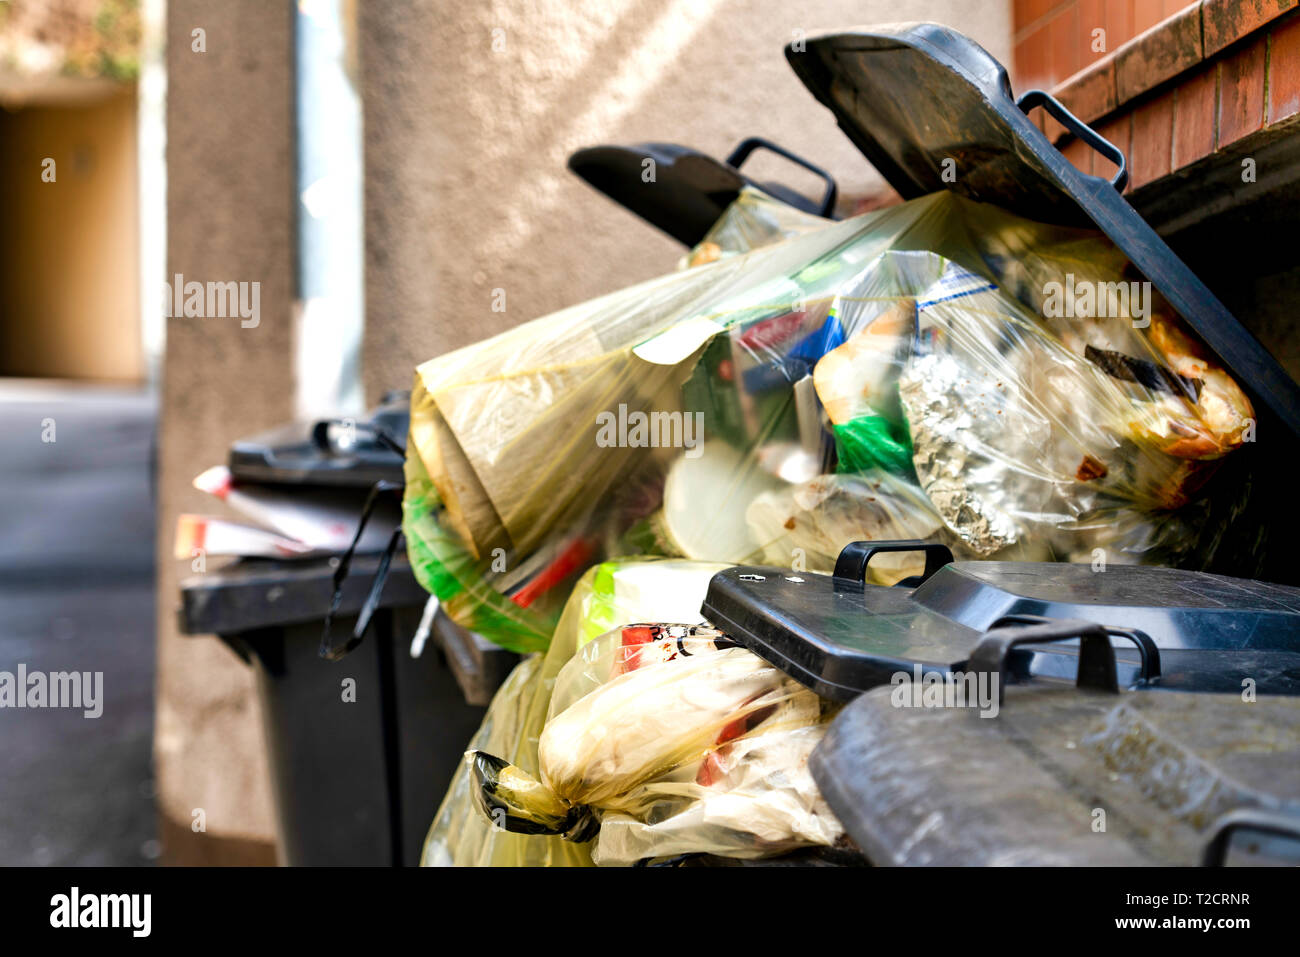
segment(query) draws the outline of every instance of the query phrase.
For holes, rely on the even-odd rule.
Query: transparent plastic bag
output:
[[[736,200],[732,202],[703,238],[680,263],[681,268],[700,266],[725,258],[745,253],[757,248],[828,225],[831,221],[799,210],[752,187],[744,187]]]
[[[763,543],[763,560],[766,564],[788,567],[795,571],[832,572],[840,551],[848,542],[870,540],[937,539],[942,528],[941,518],[918,487],[885,471],[869,470],[861,473],[820,475],[808,481],[755,497],[745,515],[756,539]],[[866,569],[867,581],[887,585],[923,572],[925,561],[915,553],[880,554]]]
[[[559,672],[580,647],[613,628],[659,614],[683,621],[697,621],[709,579],[726,565],[666,559],[635,559],[602,563],[588,570],[575,584],[547,652],[526,656],[497,691],[480,728],[469,744],[470,749],[497,755],[535,778],[538,774],[537,742],[550,709],[551,689]],[[496,826],[476,808],[469,758],[455,774],[428,833],[421,862],[427,866],[590,866],[590,846],[539,836],[510,832]]]
[[[684,549],[672,533],[696,531],[699,523],[661,510],[674,465],[699,458],[703,444],[697,413],[711,390],[721,404],[708,410],[705,428],[729,434],[708,459],[727,458],[726,443],[750,461],[757,432],[771,432],[776,418],[790,420],[777,351],[765,342],[775,330],[785,339],[811,324],[823,325],[834,277],[819,266],[797,281],[805,263],[830,256],[858,230],[834,223],[819,231],[699,268],[673,274],[543,318],[419,366],[413,391],[403,525],[413,570],[424,587],[440,597],[454,621],[514,650],[544,650],[575,577],[586,564],[624,554],[665,554],[709,560],[738,560],[758,550],[744,535],[743,508],[735,511],[730,481],[720,485],[718,514],[742,531],[740,550]],[[751,408],[735,387],[696,371],[696,362],[727,324],[747,316],[779,320],[736,346],[748,356],[738,370],[767,380],[761,409]],[[788,301],[803,294],[803,284],[821,292],[818,315],[791,314]],[[901,217],[870,241],[883,249],[911,217]],[[679,499],[699,491],[695,478],[686,478]],[[721,421],[734,407],[738,432]],[[745,470],[761,482],[768,467]],[[686,539],[708,540],[706,528]]]
[[[592,858],[598,864],[628,865],[650,858],[697,852],[751,858],[775,855],[804,846],[833,844],[843,832],[812,780],[806,761],[823,733],[827,716],[822,699],[708,625],[637,624],[616,629],[581,648],[557,676],[547,721],[538,744],[539,779],[482,752],[474,756],[479,801],[484,813],[510,830],[559,836],[570,842],[593,841]]]
[[[1187,504],[1212,474],[1216,460],[1240,442],[1252,414],[1246,397],[1237,390],[1238,417],[1222,416],[1222,429],[1186,394],[1172,372],[1146,355],[1112,352],[1103,357],[1083,340],[1091,320],[1075,317],[1076,347],[991,283],[948,261],[939,279],[918,296],[913,341],[898,363],[897,388],[912,447],[918,483],[949,529],[973,553],[985,558],[1013,548],[1067,559],[1097,550],[1139,556],[1155,543],[1160,518]],[[1153,530],[1149,543],[1134,539],[1132,518],[1149,515]],[[1126,332],[1132,329],[1130,316],[1113,318]],[[1150,370],[1148,381],[1138,381],[1135,367]],[[1157,317],[1153,329],[1170,321]]]
[[[1138,285],[1114,247],[1094,234],[1031,223],[992,207],[941,192],[639,285],[546,317],[419,366],[413,391],[405,528],[414,572],[460,623],[519,651],[544,649],[574,579],[584,565],[618,555],[658,554],[736,563],[786,560],[819,570],[852,538],[918,537],[947,542],[961,555],[1010,559],[1147,562],[1207,568],[1232,528],[1248,483],[1213,480],[1223,458],[1253,438],[1253,410],[1241,389],[1154,294]]]

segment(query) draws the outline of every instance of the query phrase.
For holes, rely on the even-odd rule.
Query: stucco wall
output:
[[[230,441],[286,421],[292,414],[291,347],[291,299],[294,287],[294,211],[292,9],[289,4],[242,0],[214,4],[195,0],[172,0],[168,7],[167,56],[168,277],[181,273],[188,281],[261,281],[261,324],[243,329],[238,319],[168,318],[161,401],[158,498],[158,692],[155,755],[165,861],[186,862],[245,860],[245,843],[271,840],[270,792],[251,672],[216,640],[180,638],[175,627],[179,578],[191,573],[190,564],[171,558],[177,513],[211,511],[211,499],[189,487],[192,477],[208,466],[224,462]],[[192,52],[191,31],[205,29],[206,53]],[[191,830],[193,810],[203,809],[207,832]]]
[[[833,170],[848,193],[868,193],[878,185],[874,173],[785,64],[781,49],[796,33],[863,23],[935,18],[964,30],[1004,61],[1010,56],[1009,0],[808,0],[542,0],[532,3],[413,1],[358,4],[366,141],[366,330],[363,371],[367,397],[409,384],[415,363],[563,306],[669,270],[680,247],[577,181],[563,167],[569,152],[603,142],[675,141],[721,155],[748,135],[764,135]],[[202,505],[186,485],[196,471],[221,459],[230,440],[289,416],[292,175],[288,6],[241,0],[214,5],[172,0],[169,10],[169,265],[197,277],[263,280],[261,328],[169,321],[161,467],[159,781],[164,813],[187,824],[192,807],[207,806],[209,832],[269,839],[272,822],[248,675],[217,643],[179,639],[172,626],[179,569],[169,553],[176,511]],[[189,54],[190,29],[207,24],[208,54]],[[492,289],[507,290],[507,312],[490,311]]]
[[[879,186],[880,179],[788,67],[782,50],[797,34],[870,23],[936,19],[965,31],[1005,63],[1010,59],[1010,0],[816,0],[795,4],[779,0],[549,0],[471,4],[420,0],[401,4],[361,4],[366,126],[367,320],[364,371],[367,395],[408,385],[413,364],[506,327],[671,269],[681,247],[586,186],[564,168],[575,149],[600,143],[679,142],[723,157],[745,136],[761,135],[804,155],[836,174],[845,193],[865,193]],[[492,289],[506,289],[507,312],[490,311]]]

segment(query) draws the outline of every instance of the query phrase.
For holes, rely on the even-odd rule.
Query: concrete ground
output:
[[[154,667],[154,516],[151,453],[157,407],[145,392],[0,379],[0,672],[68,671],[102,672],[103,715],[87,719],[80,710],[0,708],[0,865],[123,865],[151,863],[158,855],[152,762]]]

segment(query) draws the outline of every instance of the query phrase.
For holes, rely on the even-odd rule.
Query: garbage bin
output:
[[[953,561],[945,546],[918,542],[858,542],[845,548],[834,576],[798,575],[774,566],[737,566],[714,575],[704,606],[705,617],[735,639],[824,697],[849,702],[809,761],[822,793],[859,848],[876,864],[1189,865],[1227,857],[1229,815],[1278,814],[1278,821],[1241,827],[1266,834],[1252,845],[1256,861],[1300,862],[1300,784],[1295,775],[1300,707],[1300,588],[1167,568],[1120,566],[1097,572],[1087,565]],[[923,580],[891,586],[866,584],[862,576],[874,555],[913,550],[927,553]]]
[[[1142,691],[1123,695],[1083,667],[1081,654],[1077,686],[1023,680],[1006,687],[995,721],[970,708],[898,707],[889,686],[863,694],[840,714],[809,761],[815,780],[850,835],[874,863],[895,865],[1170,866],[1231,863],[1300,864],[1300,784],[1293,770],[1300,765],[1300,698],[1274,695],[1246,703],[1239,694]],[[1018,640],[1044,641],[1048,630],[1067,637],[1078,625],[1053,621],[1033,634],[1013,635],[1014,628],[992,630],[978,645],[968,668],[981,678],[1008,666]],[[1099,650],[1103,656],[1111,651],[1103,636]]]
[[[707,620],[820,695],[845,702],[889,681],[898,671],[946,674],[963,666],[986,631],[1013,620],[1082,620],[1100,623],[1112,637],[1118,683],[1203,692],[1241,692],[1245,681],[1259,695],[1300,696],[1300,588],[1170,568],[1118,564],[1101,571],[1084,564],[954,560],[946,546],[930,542],[854,542],[843,549],[834,575],[795,575],[788,569],[740,565],[714,575],[702,611]],[[1017,651],[1012,660],[1017,676],[1073,678],[1080,667],[1077,648],[1033,645]],[[922,552],[929,559],[923,576],[891,586],[865,584],[864,574],[873,557],[906,552]]]
[[[1183,698],[1143,691],[1139,707],[1154,712],[1223,707],[1222,692],[1250,678],[1262,694],[1296,695],[1300,661],[1290,639],[1300,604],[1293,589],[1163,569],[1113,567],[1099,575],[1086,566],[1014,564],[984,572],[961,568],[926,542],[932,558],[921,581],[898,588],[870,588],[861,579],[869,554],[860,549],[855,575],[819,576],[780,568],[742,567],[719,575],[703,617],[814,690],[841,701],[880,695],[892,672],[915,667],[940,679],[958,670],[1003,625],[1008,615],[1069,615],[1105,623],[1070,622],[1079,646],[1019,647],[997,663],[997,674],[1049,681],[1048,692],[1115,695],[1119,684],[1192,690]],[[792,66],[864,154],[906,200],[948,191],[976,203],[991,203],[1033,221],[1098,230],[1191,328],[1246,390],[1275,450],[1300,438],[1300,388],[1124,200],[1125,156],[1045,94],[1034,90],[1015,100],[1004,69],[973,43],[943,27],[921,23],[810,39],[786,50]],[[706,206],[709,182],[731,196],[742,181],[731,168],[683,161],[684,154],[652,144],[631,150],[595,149],[575,157],[574,168],[597,187],[680,240],[692,241],[713,211]],[[1240,451],[1231,466],[1252,471],[1263,512],[1232,515],[1214,557],[1225,570],[1255,549],[1277,513],[1288,513],[1284,470],[1264,468],[1261,448]],[[1118,167],[1113,180],[1087,175],[1072,167],[1026,115],[1039,105]],[[1077,357],[1111,378],[1188,396],[1199,387],[1162,376],[1163,364],[1118,362],[1111,351],[1080,341]],[[1016,274],[1017,246],[992,229],[978,251],[988,272],[1016,278],[1018,298],[1031,300],[1035,276]],[[764,286],[760,322],[799,317],[790,326],[802,332],[807,310],[767,316],[786,307]],[[628,180],[645,159],[665,173],[653,198]],[[898,322],[928,348],[916,315],[937,300],[907,305]],[[691,306],[729,329],[744,321],[704,300]],[[1296,571],[1284,550],[1272,549],[1273,575],[1294,582]],[[961,274],[942,291],[955,299],[978,293],[980,287]],[[803,365],[786,371],[788,410],[809,370]],[[485,520],[479,544],[492,545],[505,523]],[[1075,479],[1081,484],[1097,477],[1090,460],[1082,459]],[[961,776],[948,777],[942,798],[961,796]],[[711,518],[713,499],[681,497]],[[798,406],[783,439],[801,439]],[[693,558],[726,558],[713,540]],[[1255,787],[1268,779],[1257,762],[1245,782]],[[1294,791],[1282,786],[1264,803],[1294,800]],[[1080,691],[1060,684],[1076,669],[1084,680]],[[936,798],[932,820],[945,820],[951,807]],[[922,817],[909,832],[923,837],[932,824]],[[922,754],[904,750],[894,773]],[[552,445],[531,442],[535,454],[552,456]],[[692,552],[666,533],[670,549]],[[710,275],[729,279],[723,263]],[[516,522],[532,536],[536,523]],[[1043,554],[1079,554],[1043,547]],[[707,287],[710,273],[691,278]],[[807,290],[795,282],[792,297]]]
[[[186,635],[216,635],[255,671],[267,744],[283,863],[291,865],[417,865],[424,836],[468,741],[481,722],[487,702],[516,657],[443,623],[435,628],[422,619],[430,601],[401,555],[393,559],[364,641],[339,662],[321,659],[319,649],[339,558],[335,556],[295,560],[243,559],[184,580],[181,586],[180,630]],[[405,431],[405,397],[391,398],[364,420],[300,424],[234,444],[229,461],[235,480],[290,485],[309,496],[314,489],[353,490],[359,508],[374,481],[400,482]],[[383,556],[357,554],[343,583],[333,617],[338,632],[353,631]]]

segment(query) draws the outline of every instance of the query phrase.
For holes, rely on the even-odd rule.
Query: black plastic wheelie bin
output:
[[[256,672],[284,865],[417,865],[429,821],[491,696],[516,657],[447,622],[416,581],[400,549],[389,565],[383,555],[356,554],[335,592],[340,556],[287,560],[243,559],[189,578],[181,584],[180,630],[187,635],[217,635]],[[290,425],[233,445],[229,464],[234,480],[292,486],[308,495],[315,489],[347,490],[355,496],[358,519],[375,483],[388,483],[372,520],[396,528],[408,415],[407,396],[397,393],[363,420]],[[353,632],[362,613],[370,620],[364,640],[334,661],[322,656],[322,634],[333,597],[332,642]],[[382,591],[369,595],[376,576],[382,578]]]

